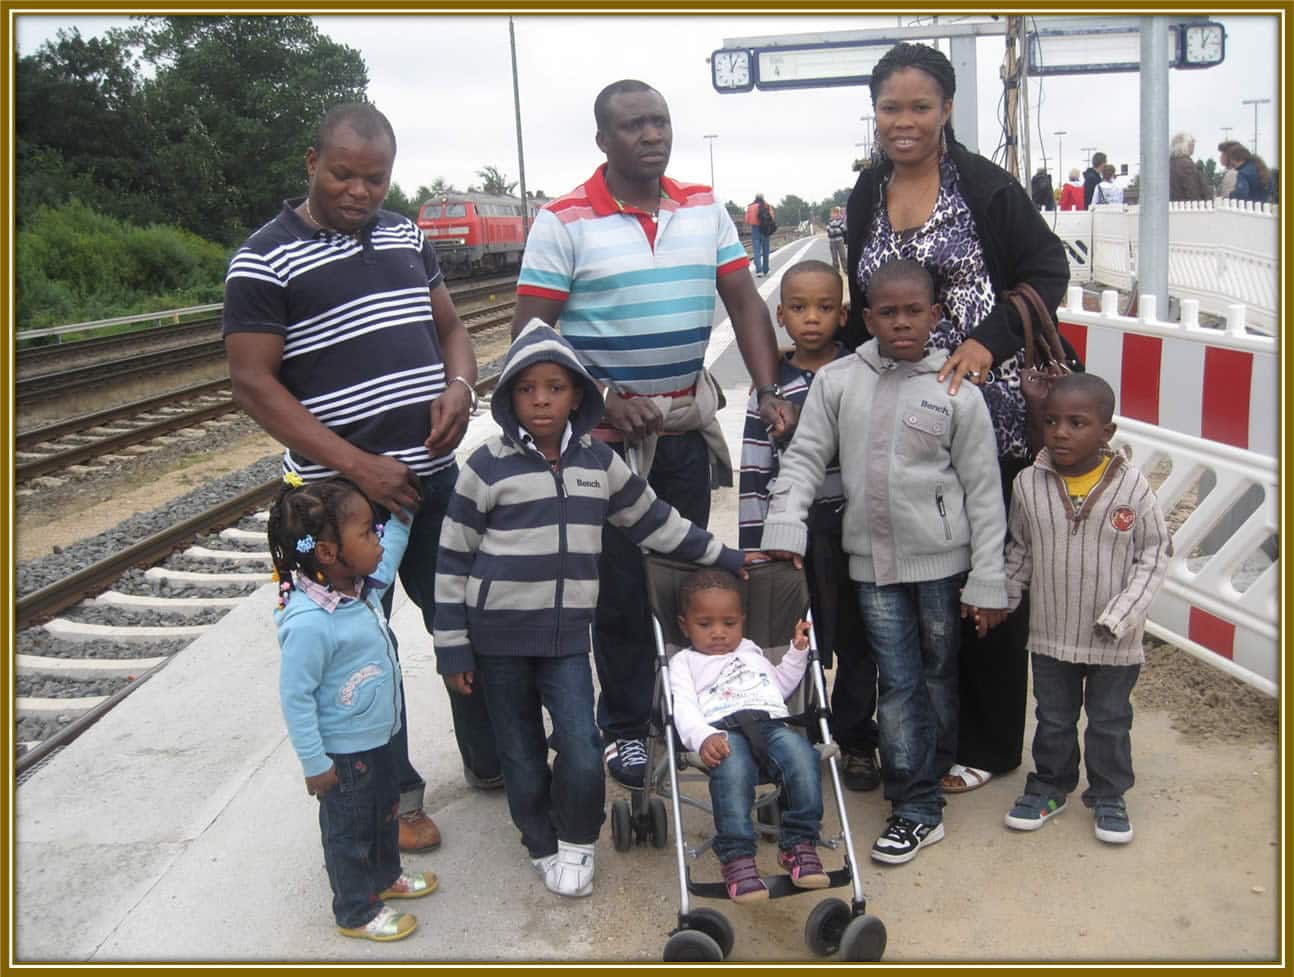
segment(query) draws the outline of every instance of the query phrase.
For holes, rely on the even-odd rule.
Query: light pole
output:
[[[1224,137],[1224,141],[1229,141],[1229,135],[1233,128],[1234,127],[1220,127]]]
[[[1059,130],[1052,133],[1058,137],[1057,173],[1063,173],[1063,135],[1067,134],[1067,130]]]
[[[874,116],[867,116],[865,115],[860,117],[860,121],[864,124],[865,128],[864,138],[865,154],[870,155],[871,151],[871,143],[873,132],[870,124],[874,122]]]
[[[1096,147],[1080,147],[1080,152],[1083,154],[1082,161],[1090,165],[1090,154],[1096,152]]]
[[[513,19],[509,16],[509,36],[514,97],[514,102],[521,202],[523,239],[528,236],[529,218],[529,207],[525,179],[524,155],[521,114],[519,96],[519,85],[515,47],[515,35]]]
[[[1252,104],[1254,107],[1254,125],[1253,148],[1253,153],[1257,156],[1258,110],[1259,104],[1266,104],[1271,102],[1271,98],[1262,98],[1260,99],[1250,99],[1242,100],[1242,105],[1248,105]]]
[[[714,167],[713,140],[718,138],[718,134],[706,134],[702,137],[708,142],[709,148],[710,163],[711,189],[713,190],[715,182]]]

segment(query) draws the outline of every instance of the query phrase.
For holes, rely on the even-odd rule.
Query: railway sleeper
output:
[[[20,654],[16,655],[16,671],[20,674],[43,675],[70,679],[91,680],[106,678],[134,678],[166,660],[166,656],[160,657],[125,659],[74,659]]]
[[[195,639],[210,628],[211,624],[164,626],[160,625],[132,626],[102,625],[59,618],[55,618],[41,625],[50,636],[69,641],[97,641],[108,640],[126,643],[135,643],[162,640],[185,639]]]
[[[193,546],[183,551],[182,555],[201,560],[226,560],[270,563],[271,556],[268,551],[258,552],[253,552],[233,550],[221,550],[200,546]]]
[[[263,583],[271,581],[271,576],[268,572],[262,573],[240,573],[236,572],[218,573],[208,573],[174,569],[163,567],[152,567],[145,571],[144,576],[148,581],[164,581],[189,584],[212,583]]]
[[[15,698],[15,711],[18,717],[27,717],[51,720],[61,716],[76,717],[89,712],[103,703],[109,696],[92,696],[73,698],[20,697]]]
[[[189,597],[177,598],[126,594],[116,591],[109,591],[92,598],[95,604],[132,608],[166,611],[180,611],[188,609],[209,608],[233,608],[245,599],[246,595],[234,597]]]

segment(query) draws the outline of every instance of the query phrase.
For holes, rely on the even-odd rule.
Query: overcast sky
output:
[[[729,38],[894,27],[898,17],[789,17],[537,16],[515,18],[527,187],[555,196],[585,180],[602,158],[594,143],[593,98],[602,86],[620,78],[640,78],[661,90],[671,109],[675,136],[669,175],[693,182],[711,181],[706,133],[714,133],[714,181],[721,196],[744,204],[760,189],[775,201],[790,192],[814,201],[854,182],[851,163],[867,136],[860,116],[873,114],[866,87],[720,94],[712,89],[707,58]],[[440,175],[462,189],[477,180],[476,169],[490,163],[515,180],[518,170],[507,18],[502,16],[428,16],[323,16],[314,18],[323,33],[360,51],[369,69],[369,98],[390,117],[400,142],[393,178],[409,193]],[[1219,16],[1227,31],[1226,60],[1219,68],[1170,71],[1169,131],[1188,130],[1197,137],[1197,157],[1211,156],[1225,132],[1251,146],[1255,110],[1242,99],[1270,98],[1258,108],[1258,152],[1272,165],[1278,165],[1278,80],[1280,76],[1278,20],[1273,16]],[[1034,169],[1039,165],[1038,131],[1042,132],[1051,171],[1056,172],[1057,130],[1064,130],[1061,176],[1080,162],[1082,147],[1098,148],[1136,174],[1139,154],[1139,75],[1123,74],[1045,77],[1039,107],[1038,78],[1032,81],[1030,123]],[[1005,45],[1001,36],[977,41],[979,150],[989,156],[998,142],[999,69]],[[70,16],[16,16],[19,53],[28,54],[62,27],[77,26],[89,36],[122,19]]]

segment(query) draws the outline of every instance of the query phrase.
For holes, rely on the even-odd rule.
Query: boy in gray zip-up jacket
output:
[[[922,847],[943,839],[941,776],[953,760],[957,737],[957,658],[961,617],[974,615],[981,634],[1002,621],[1007,603],[1003,557],[1006,524],[995,438],[986,404],[978,389],[966,387],[954,398],[936,378],[947,351],[925,354],[925,343],[939,315],[929,274],[915,261],[893,261],[880,268],[869,283],[867,325],[875,339],[818,371],[771,495],[761,547],[773,555],[804,553],[807,530],[804,521],[827,463],[839,451],[845,501],[843,538],[868,637],[877,657],[879,693],[878,720],[885,795],[893,805],[888,827],[872,848],[873,860],[894,864],[910,861]]]

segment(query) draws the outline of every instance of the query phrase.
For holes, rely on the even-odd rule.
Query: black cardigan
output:
[[[995,294],[999,295],[1023,280],[1032,285],[1052,311],[1063,301],[1069,281],[1069,269],[1064,245],[1046,223],[1022,186],[1003,169],[953,140],[948,148],[959,175],[958,187],[972,215],[983,250],[985,263]],[[862,318],[866,295],[855,280],[866,234],[870,233],[881,180],[888,177],[893,164],[887,162],[862,170],[847,204],[847,266],[851,312],[842,338],[852,350],[870,337]],[[968,335],[988,347],[997,365],[1023,347],[1023,328],[1014,305],[999,300],[990,312]]]

